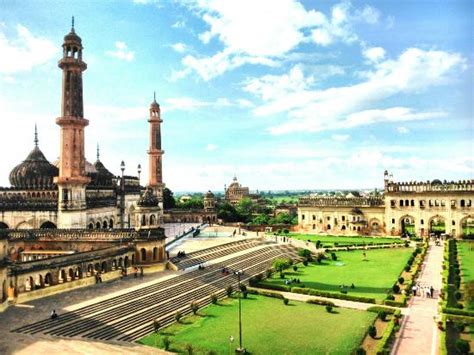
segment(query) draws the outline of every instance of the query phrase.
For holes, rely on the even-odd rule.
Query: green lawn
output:
[[[315,242],[319,240],[324,246],[329,247],[333,247],[335,242],[340,246],[372,244],[394,243],[402,241],[398,238],[369,237],[355,236],[343,236],[325,235],[303,234],[293,233],[289,233],[288,236],[299,240]]]
[[[334,292],[340,292],[340,286],[344,284],[350,286],[353,282],[355,289],[348,288],[348,294],[356,296],[371,297],[377,300],[383,300],[386,296],[387,290],[391,288],[402,271],[413,251],[411,248],[397,248],[395,249],[375,249],[366,251],[367,261],[364,261],[363,255],[363,251],[346,251],[336,252],[338,259],[337,261],[327,260],[323,260],[321,264],[311,263],[306,267],[302,264],[298,264],[298,270],[295,272],[292,270],[285,273],[289,279],[298,278],[305,287],[320,290]],[[266,282],[284,285],[285,280],[280,279],[279,274],[275,273],[273,277],[264,281],[262,287]],[[297,283],[292,286],[300,287]]]
[[[464,241],[466,242],[458,242],[458,255],[461,259],[461,263],[463,282],[465,285],[469,282],[474,282],[474,242]],[[474,303],[471,302],[468,306],[469,310],[474,310]]]
[[[252,354],[349,354],[360,345],[367,329],[377,315],[373,313],[355,310],[338,308],[332,313],[327,313],[325,307],[298,302],[290,301],[289,305],[285,306],[282,300],[249,294],[249,299],[242,299],[243,346]],[[218,354],[233,354],[238,345],[238,299],[227,299],[220,305],[212,305],[200,311],[201,316],[194,316],[185,318],[182,324],[174,324],[158,333],[157,345],[162,347],[162,336],[169,336],[171,342],[170,351],[183,353],[186,344],[193,344],[194,354],[205,354],[212,350]],[[155,334],[140,339],[141,343],[154,346],[155,342]],[[229,340],[230,335],[236,338],[230,347]]]

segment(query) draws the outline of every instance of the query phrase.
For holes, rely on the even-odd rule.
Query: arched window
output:
[[[415,200],[411,200],[411,206],[414,207],[415,205]]]
[[[109,227],[112,228],[113,228],[114,224],[114,223],[113,219],[110,219],[109,222]]]
[[[141,222],[141,226],[145,226],[146,224],[146,216],[144,215],[142,215]]]
[[[101,224],[98,220],[98,222],[96,222],[96,229],[101,229]]]
[[[400,200],[400,207],[403,207],[404,205],[404,201],[402,200]]]
[[[329,230],[331,229],[331,225],[329,223],[327,226],[328,231]]]
[[[146,252],[145,248],[143,248],[140,250],[141,260],[142,261],[146,261]]]
[[[342,230],[346,230],[346,226],[344,224],[341,228]]]
[[[148,224],[152,225],[155,225],[156,221],[156,219],[155,215],[151,214],[153,215],[150,215],[150,223]]]
[[[89,229],[93,229],[94,225],[91,223],[89,223],[88,228]]]
[[[0,229],[8,229],[9,227],[6,223],[2,222],[0,222]]]
[[[158,258],[158,249],[159,248],[155,247],[153,249],[153,260],[157,260]]]
[[[108,271],[107,266],[107,265],[106,261],[103,261],[101,265],[101,272],[105,273],[106,272]]]
[[[47,221],[42,224],[41,223],[40,229],[55,229],[58,227],[55,224],[49,221]]]
[[[465,201],[463,198],[460,202],[460,207],[465,207]]]
[[[108,224],[106,220],[104,220],[102,226],[105,230],[106,229],[108,228]]]

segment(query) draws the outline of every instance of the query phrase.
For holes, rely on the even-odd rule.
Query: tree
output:
[[[269,220],[269,219],[268,215],[264,214],[259,214],[253,218],[251,223],[257,225],[264,225],[268,224]]]
[[[168,336],[165,336],[163,339],[163,348],[167,351],[168,351],[171,343],[171,341]]]
[[[368,335],[373,338],[375,338],[377,334],[377,331],[375,326],[374,325],[370,325],[372,326],[369,326],[368,331]]]
[[[169,188],[165,187],[163,191],[163,208],[166,209],[164,210],[173,208],[176,206],[176,202],[174,198],[173,193]]]
[[[191,301],[190,307],[194,315],[196,315],[196,314],[199,309],[199,304],[197,302],[193,301],[192,303]]]
[[[179,323],[182,317],[182,313],[178,310],[177,312],[176,310],[175,316],[175,320]]]
[[[281,273],[284,270],[290,267],[292,263],[290,263],[290,259],[289,258],[285,259],[281,258],[278,258],[274,260],[272,264],[273,268]]]
[[[227,296],[230,297],[231,297],[232,293],[233,293],[233,289],[232,285],[228,285],[230,286],[227,286],[226,291]]]
[[[227,202],[223,204],[218,206],[217,215],[218,218],[223,220],[225,222],[236,222],[241,221],[241,218],[234,206],[233,206]]]

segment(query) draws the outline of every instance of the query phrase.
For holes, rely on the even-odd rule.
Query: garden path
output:
[[[443,254],[444,246],[436,246],[431,242],[420,274],[417,281],[422,287],[427,287],[432,286],[435,290],[433,298],[424,297],[420,295],[413,297],[409,305],[407,314],[404,318],[400,331],[393,348],[392,355],[416,354],[420,354],[434,355],[438,354],[438,331],[435,320],[438,315],[438,302],[439,292],[442,287],[442,279],[441,275],[442,271]]]

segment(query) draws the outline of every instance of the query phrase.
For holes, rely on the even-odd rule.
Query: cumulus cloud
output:
[[[115,44],[115,50],[111,51],[107,51],[106,54],[112,57],[114,57],[121,60],[128,61],[128,62],[133,61],[135,53],[134,51],[130,51],[127,46],[125,42],[120,41],[116,41]]]
[[[330,137],[335,141],[339,142],[348,141],[346,140],[350,139],[350,135],[348,134],[335,134]]]
[[[363,50],[363,56],[369,60],[371,62],[379,62],[379,61],[384,59],[385,57],[385,50],[381,47],[371,47]]]
[[[203,44],[207,44],[216,39],[223,45],[224,49],[210,56],[199,56],[189,55],[182,59],[183,68],[173,78],[182,78],[194,71],[203,79],[207,81],[228,71],[246,64],[256,64],[268,66],[275,66],[289,53],[303,43],[311,42],[317,45],[325,46],[337,41],[350,43],[359,39],[352,28],[357,21],[371,24],[378,21],[378,10],[368,6],[360,9],[355,8],[348,2],[339,3],[333,7],[330,14],[326,15],[319,11],[305,9],[301,3],[295,0],[281,0],[277,1],[267,0],[254,1],[250,0],[235,1],[192,1],[184,3],[195,11],[210,28],[198,35]]]
[[[443,116],[447,113],[438,110],[422,112],[405,107],[393,107],[380,110],[373,107],[385,99],[398,94],[419,92],[433,86],[448,83],[453,72],[459,72],[465,68],[467,62],[460,54],[434,50],[423,50],[416,48],[408,48],[396,59],[388,59],[373,63],[372,70],[366,72],[362,81],[353,85],[329,88],[321,90],[314,89],[311,85],[312,79],[304,75],[290,75],[295,68],[291,69],[289,73],[279,76],[265,76],[253,79],[244,84],[243,89],[257,96],[262,100],[262,104],[253,109],[256,116],[264,116],[286,112],[289,119],[284,123],[271,128],[271,133],[280,134],[299,131],[317,131],[340,128],[345,128],[388,121],[403,121],[434,118]],[[293,77],[296,82],[291,85],[283,86],[278,86],[277,82],[287,80],[287,77]]]
[[[0,26],[0,73],[10,75],[31,70],[35,67],[42,65],[49,62],[54,59],[57,59],[59,47],[49,40],[33,34],[24,26],[19,23],[16,27],[16,36],[11,38],[7,37],[3,30],[6,29],[6,26]]]
[[[179,42],[172,45],[171,46],[173,49],[174,50],[179,53],[183,53],[187,50],[187,46],[183,43],[182,43]]]

